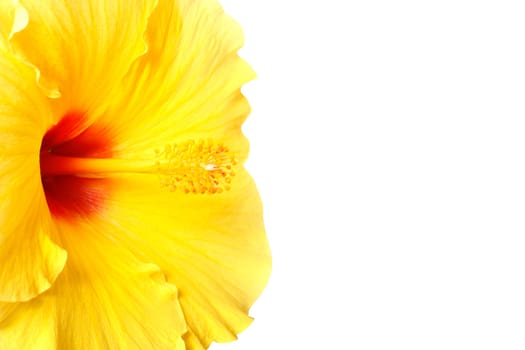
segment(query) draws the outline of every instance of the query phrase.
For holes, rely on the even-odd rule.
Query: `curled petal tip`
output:
[[[13,23],[8,39],[11,40],[15,33],[19,32],[24,29],[27,25],[29,21],[29,15],[26,9],[17,0],[13,0],[13,4],[15,8],[15,11]]]

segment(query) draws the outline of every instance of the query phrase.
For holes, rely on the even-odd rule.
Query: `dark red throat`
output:
[[[72,220],[82,217],[89,217],[100,212],[104,207],[111,187],[108,179],[82,177],[74,175],[41,175],[42,182],[48,206],[53,217],[59,219]],[[48,154],[73,157],[95,157],[100,158],[111,157],[109,137],[104,129],[90,125],[85,113],[75,112],[68,113],[54,126],[46,132],[42,141],[40,161],[41,169],[50,166],[46,161]]]

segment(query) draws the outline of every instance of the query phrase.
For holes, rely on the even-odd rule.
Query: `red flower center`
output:
[[[101,211],[108,196],[110,185],[109,179],[81,176],[83,175],[60,174],[50,171],[52,175],[44,173],[42,169],[52,169],[56,162],[51,162],[52,156],[63,156],[81,158],[111,158],[109,139],[102,129],[89,126],[84,113],[74,111],[67,113],[58,123],[46,132],[43,139],[40,152],[40,158],[41,178],[48,206],[53,217],[67,220],[83,217],[88,217]]]

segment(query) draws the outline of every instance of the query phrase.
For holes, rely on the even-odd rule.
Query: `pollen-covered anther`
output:
[[[163,151],[157,151],[157,160],[156,165],[160,180],[161,185],[171,191],[181,191],[185,193],[204,194],[212,194],[219,193],[230,190],[232,179],[235,176],[234,169],[236,162],[235,158],[231,151],[224,145],[215,143],[211,140],[191,140],[176,144],[166,145]]]

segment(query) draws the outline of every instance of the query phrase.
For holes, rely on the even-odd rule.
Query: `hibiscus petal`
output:
[[[187,349],[207,348],[212,341],[224,342],[232,340],[251,323],[251,318],[247,316],[248,310],[266,284],[269,276],[271,260],[262,220],[262,209],[257,191],[250,177],[244,170],[240,169],[232,184],[231,190],[216,195],[198,195],[174,193],[161,190],[157,179],[152,176],[130,176],[119,179],[108,213],[114,225],[115,239],[145,261],[150,261],[160,266],[167,276],[168,281],[176,285],[179,291],[179,298],[190,332],[185,336]]]
[[[29,350],[35,349],[64,350],[118,349],[123,350],[184,350],[184,343],[182,337],[186,330],[183,315],[177,300],[177,289],[165,281],[165,277],[155,265],[142,263],[115,243],[107,238],[103,226],[94,226],[87,222],[72,226],[60,225],[60,237],[69,254],[68,264],[52,288],[40,296],[26,303],[0,304],[0,349]]]
[[[157,8],[153,13],[145,36],[149,47],[148,52],[136,61],[119,90],[121,94],[107,112],[108,119],[105,127],[114,130],[115,154],[122,152],[139,154],[150,147],[152,140],[160,147],[179,139],[196,138],[205,133],[220,137],[230,148],[239,150],[239,160],[243,160],[247,153],[248,143],[240,133],[240,127],[251,109],[240,91],[241,86],[256,76],[250,66],[238,56],[237,52],[245,40],[240,26],[223,11],[217,1],[203,0],[196,1],[184,0],[178,1],[160,0]]]
[[[52,227],[40,180],[39,159],[41,138],[51,119],[50,112],[44,101],[44,97],[36,85],[35,71],[23,64],[10,54],[0,50],[0,121],[0,137],[2,141],[0,148],[0,259],[2,263],[0,269],[0,301],[23,301],[32,298],[48,289],[62,270],[66,260],[66,252],[51,241],[49,237]]]
[[[53,92],[51,97],[64,96],[57,102],[57,119],[70,109],[84,110],[94,119],[104,108],[104,101],[108,100],[135,59],[147,50],[143,37],[148,18],[156,5],[156,0],[121,0],[117,1],[95,0],[86,1],[68,0],[19,0],[29,14],[29,23],[25,29],[13,36],[12,43],[17,52],[41,71],[40,82],[46,89]]]

